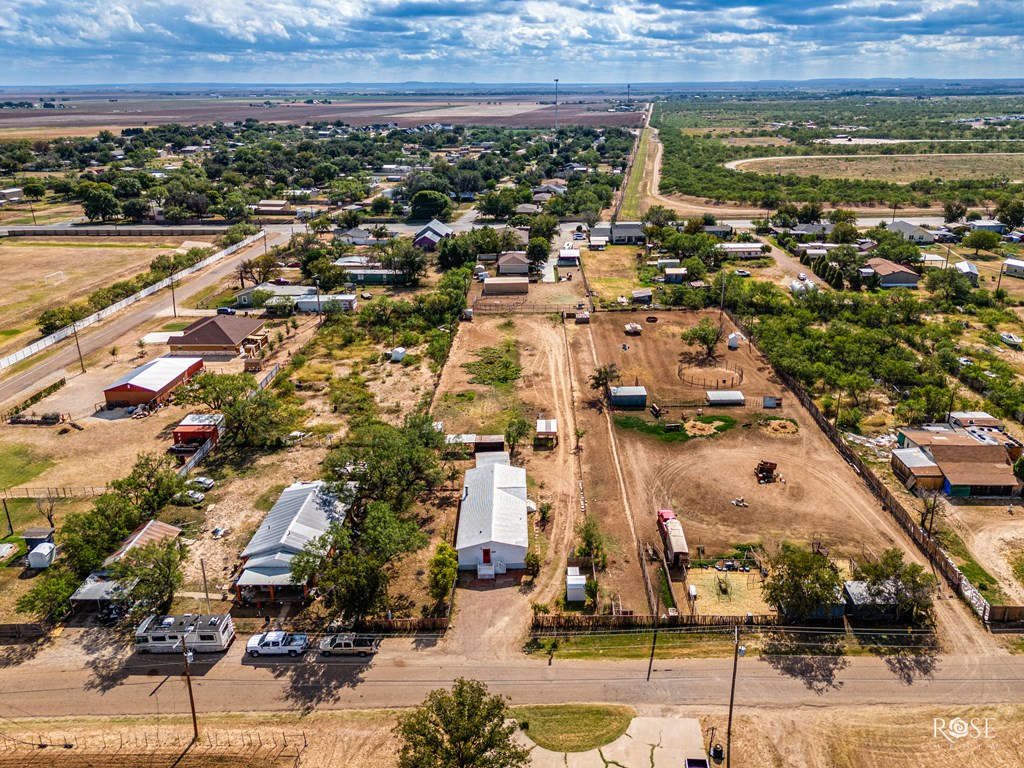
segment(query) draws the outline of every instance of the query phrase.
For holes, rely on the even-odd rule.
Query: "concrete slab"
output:
[[[557,265],[558,257],[557,252],[556,252],[549,255],[548,259],[543,266],[543,276],[541,282],[544,283],[553,283],[557,282],[555,274],[555,269]]]

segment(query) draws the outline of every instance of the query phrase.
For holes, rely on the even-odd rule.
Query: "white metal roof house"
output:
[[[919,244],[930,244],[934,242],[935,238],[933,234],[929,231],[920,226],[904,221],[895,221],[886,225],[887,230],[900,234],[904,240]]]
[[[257,599],[265,591],[271,602],[280,596],[279,591],[294,586],[291,579],[291,561],[308,543],[325,533],[333,522],[343,523],[348,507],[336,496],[328,492],[323,481],[295,482],[283,491],[241,554],[244,564],[235,586],[239,599]],[[307,589],[303,585],[302,590],[304,597]]]
[[[524,569],[529,543],[527,517],[527,486],[525,469],[502,463],[485,463],[466,472],[461,502],[456,538],[456,547],[460,570],[476,570],[479,578],[491,578],[509,568]]]

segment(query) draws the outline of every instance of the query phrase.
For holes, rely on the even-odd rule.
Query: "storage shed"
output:
[[[741,391],[725,390],[711,390],[706,392],[708,404],[712,406],[740,406],[745,405],[745,396]]]
[[[610,405],[615,408],[631,409],[644,409],[647,405],[647,392],[644,386],[615,386],[610,388]]]
[[[210,439],[215,445],[226,430],[225,416],[220,413],[194,413],[187,416],[173,430],[174,445],[196,445],[200,446]]]
[[[579,568],[574,566],[569,566],[566,572],[566,596],[565,598],[567,603],[576,602],[585,602],[587,598],[586,593],[586,576],[581,574]]]
[[[27,529],[23,532],[22,537],[25,542],[27,549],[30,551],[41,544],[46,543],[52,543],[55,530],[53,527],[33,527]]]
[[[558,440],[557,420],[540,418],[536,424],[536,439],[539,441],[549,441],[552,445],[556,445]]]
[[[51,566],[55,558],[57,549],[53,543],[49,542],[45,542],[38,545],[29,552],[28,557],[28,564],[31,569],[45,569]]]
[[[669,267],[664,270],[665,282],[667,284],[684,284],[688,279],[688,269],[684,267]]]
[[[176,388],[204,369],[203,358],[185,357],[168,357],[157,359],[136,368],[116,381],[104,390],[104,396],[108,407],[135,406],[147,404],[156,401],[161,402],[167,399]]]
[[[632,299],[633,303],[648,305],[652,303],[653,297],[653,289],[648,288],[633,290],[632,293]]]
[[[529,293],[529,281],[528,277],[522,276],[516,276],[514,277],[488,277],[483,282],[484,286],[483,291],[484,295],[524,295]]]

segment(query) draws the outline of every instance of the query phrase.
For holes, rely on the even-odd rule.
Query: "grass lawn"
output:
[[[555,656],[568,659],[624,659],[649,658],[654,636],[649,632],[624,632],[619,634],[570,636],[558,639],[534,639],[528,642],[525,649],[528,654],[541,656]],[[723,633],[684,632],[661,631],[655,649],[655,657],[659,659],[686,658],[724,658],[733,652],[732,635]],[[753,652],[757,638],[752,635],[747,638],[747,649]]]
[[[525,706],[512,708],[513,715],[519,722],[530,739],[543,748],[557,752],[581,752],[603,746],[616,740],[625,732],[636,713],[632,707],[609,705],[547,705],[543,706]]]
[[[53,465],[53,461],[46,457],[40,456],[34,453],[31,446],[23,444],[0,445],[0,488],[9,488],[21,485],[40,475],[47,469]]]
[[[645,175],[649,143],[650,129],[644,129],[641,135],[637,152],[631,171],[627,187],[625,191],[619,216],[621,220],[639,220],[641,216],[640,205],[640,191],[641,183]]]
[[[680,424],[678,429],[671,431],[666,431],[664,422],[652,422],[636,416],[616,415],[613,419],[616,426],[620,428],[634,430],[653,436],[664,442],[684,442],[707,435],[691,435],[687,433],[684,425]],[[735,426],[737,422],[734,418],[722,415],[694,417],[693,421],[714,426],[714,434],[720,434]]]
[[[181,321],[173,321],[162,326],[162,331],[171,332],[175,332],[183,330],[192,324],[195,320],[183,320]]]

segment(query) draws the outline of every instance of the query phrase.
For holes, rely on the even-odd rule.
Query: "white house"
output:
[[[900,234],[904,240],[921,245],[932,244],[935,240],[934,234],[920,226],[904,221],[895,221],[886,225],[887,230]]]
[[[1005,259],[1002,264],[1003,274],[1009,276],[1021,278],[1024,277],[1024,261],[1016,259]]]
[[[524,569],[529,544],[527,514],[527,485],[525,469],[502,463],[479,464],[466,472],[460,507],[456,538],[456,547],[460,570],[476,570],[479,578],[491,578],[507,569]]]

